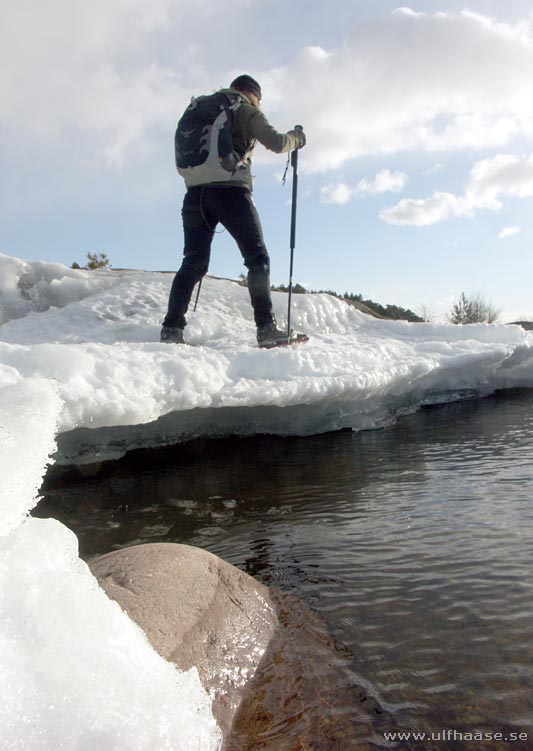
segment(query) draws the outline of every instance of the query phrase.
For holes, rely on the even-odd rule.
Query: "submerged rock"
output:
[[[245,685],[251,679],[276,627],[277,620],[268,589],[240,570],[207,551],[181,544],[159,543],[133,546],[98,557],[90,563],[91,570],[110,598],[116,601],[143,630],[158,653],[184,671],[196,665],[203,686],[213,699],[213,713],[226,737],[240,703]]]
[[[365,751],[390,748],[383,743],[383,730],[397,729],[395,720],[364,687],[355,671],[357,663],[355,655],[335,640],[320,617],[299,596],[273,591],[272,596],[277,611],[279,623],[257,670],[245,689],[242,701],[236,714],[229,736],[224,739],[221,751]]]

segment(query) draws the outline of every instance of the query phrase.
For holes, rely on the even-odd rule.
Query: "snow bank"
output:
[[[89,461],[116,455],[134,446],[157,445],[198,435],[244,434],[266,430],[283,434],[302,434],[344,427],[376,427],[424,404],[516,386],[533,387],[533,336],[516,326],[481,325],[460,327],[375,320],[329,295],[294,295],[293,325],[312,335],[309,344],[270,351],[257,350],[247,290],[230,281],[205,279],[198,312],[190,315],[186,338],[192,346],[161,345],[158,338],[173,275],[130,271],[76,271],[54,264],[36,263],[0,256],[0,431],[2,470],[0,549],[0,676],[4,699],[0,715],[0,733],[6,749],[164,749],[217,749],[220,738],[195,671],[182,675],[155,654],[140,631],[105,596],[78,557],[75,537],[58,523],[26,518],[57,439],[61,461]],[[286,317],[286,295],[273,295],[279,322]]]
[[[58,418],[59,462],[77,462],[116,457],[131,447],[156,445],[201,435],[245,434],[262,431],[305,434],[347,427],[358,429],[380,426],[420,405],[468,395],[485,395],[497,388],[533,385],[533,336],[516,326],[491,325],[457,326],[384,321],[371,318],[329,295],[294,295],[293,324],[312,335],[307,345],[271,351],[257,350],[247,290],[232,281],[205,279],[197,313],[190,315],[186,335],[189,347],[161,345],[158,340],[173,274],[121,271],[90,272],[76,271],[76,281],[84,292],[64,306],[63,284],[71,279],[72,270],[45,264],[32,264],[33,284],[24,294],[33,299],[45,280],[54,279],[46,288],[47,310],[7,321],[0,329],[0,387],[43,377],[55,383],[63,407]],[[25,262],[3,258],[0,263],[7,265],[11,290],[20,288],[20,278],[27,278]],[[286,319],[286,294],[274,293],[274,303],[279,321]]]
[[[174,750],[213,751],[219,747],[220,737],[210,711],[210,701],[201,686],[196,669],[181,674],[153,650],[144,634],[115,603],[109,600],[78,555],[76,536],[58,522],[29,518],[12,533],[0,538],[0,671],[2,690],[2,706],[0,710],[0,735],[3,751],[70,751],[74,749],[107,749],[115,751]]]
[[[58,419],[62,406],[54,383],[43,378],[34,378],[0,389],[0,448],[0,475],[2,479],[0,486],[0,537],[6,535],[20,524],[37,501],[37,493],[48,463],[48,458],[55,450],[55,437]]]
[[[81,271],[67,268],[60,264],[52,264],[39,261],[35,262],[25,261],[0,254],[0,325],[11,319],[24,316],[33,311],[43,312],[52,306],[63,307],[70,303],[84,298],[112,285],[114,281],[106,272],[97,272],[90,276]]]

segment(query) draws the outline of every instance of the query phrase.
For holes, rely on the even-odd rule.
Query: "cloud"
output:
[[[515,24],[499,22],[468,11],[457,13],[416,13],[407,9],[401,9],[388,17],[359,25],[339,49],[317,54],[317,50],[304,50],[284,68],[277,68],[268,82],[276,89],[276,101],[281,114],[296,113],[308,133],[307,169],[322,171],[339,168],[349,160],[366,155],[390,154],[410,150],[437,152],[469,148],[477,150],[500,147],[516,135],[533,136],[533,98],[530,93],[533,76],[533,37],[531,20]]]
[[[533,155],[525,156],[519,156],[508,154],[502,154],[476,163],[471,171],[467,188],[467,194],[482,197],[490,204],[497,208],[501,205],[498,200],[498,196],[502,194],[525,198],[533,196]]]
[[[345,204],[354,196],[362,197],[366,195],[380,195],[389,192],[398,192],[403,189],[407,181],[407,175],[401,172],[391,172],[387,169],[382,169],[372,181],[365,178],[360,181],[356,186],[352,187],[342,181],[325,185],[321,190],[321,202],[333,204]]]
[[[533,155],[518,156],[507,154],[501,154],[478,162],[472,167],[463,196],[458,196],[444,192],[435,192],[432,197],[421,199],[404,199],[394,206],[381,212],[380,217],[385,223],[403,226],[428,226],[451,218],[464,216],[472,217],[480,210],[499,211],[502,207],[501,197],[510,196],[525,198],[533,196]]]
[[[404,199],[394,206],[381,212],[380,217],[385,223],[402,226],[428,226],[453,217],[461,216],[466,213],[464,202],[453,194],[445,192],[435,192],[430,198],[422,199]]]
[[[291,127],[295,119],[303,123],[309,138],[303,170],[322,172],[338,168],[359,156],[391,154],[409,150],[439,152],[460,149],[500,148],[515,136],[533,137],[533,48],[532,19],[518,23],[502,23],[468,11],[428,13],[403,8],[375,21],[360,23],[336,50],[315,45],[303,48],[284,64],[269,63],[262,29],[255,22],[256,5],[246,0],[182,0],[55,0],[17,0],[3,16],[0,31],[0,124],[4,141],[23,138],[37,147],[56,137],[66,143],[72,132],[88,134],[91,146],[113,164],[125,159],[130,150],[148,144],[160,128],[169,128],[192,93],[207,92],[231,79],[234,69],[221,70],[222,47],[206,42],[206,29],[220,28],[219,39],[232,25],[224,19],[246,13],[247,45],[258,47],[264,70],[249,70],[261,80],[271,120],[280,127]]]
[[[331,183],[321,188],[321,202],[328,204],[336,204],[343,205],[349,201],[353,193],[353,189],[343,182],[336,183]]]
[[[47,144],[55,139],[62,140],[66,150],[68,141],[75,141],[75,134],[90,134],[92,149],[110,163],[119,164],[133,145],[142,148],[147,145],[157,129],[176,123],[179,108],[190,98],[190,80],[213,89],[212,78],[202,61],[200,48],[189,40],[201,36],[195,31],[213,14],[226,11],[228,5],[246,5],[248,0],[196,0],[192,16],[189,0],[90,0],[49,0],[45,3],[37,3],[33,0],[17,0],[3,16],[0,28],[0,125],[5,139],[26,140],[30,145]],[[163,53],[163,40],[168,48],[170,35],[174,35],[172,55]],[[189,34],[183,34],[184,18]]]
[[[427,175],[435,175],[443,171],[445,167],[444,164],[439,162],[434,164],[430,167],[423,171],[422,174]]]
[[[398,192],[403,189],[407,181],[407,175],[401,172],[397,172],[391,173],[387,168],[380,171],[372,181],[364,179],[360,181],[356,187],[356,192],[362,194],[379,195],[388,192]]]
[[[523,228],[516,226],[510,226],[504,228],[498,235],[498,239],[505,239],[512,236],[522,233],[524,231]]]

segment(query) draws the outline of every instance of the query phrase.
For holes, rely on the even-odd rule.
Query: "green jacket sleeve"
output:
[[[269,150],[278,153],[286,152],[297,148],[299,144],[299,140],[297,136],[289,133],[284,134],[277,131],[272,127],[263,113],[256,109],[249,122],[250,133],[254,139],[258,141]]]
[[[297,148],[299,144],[298,137],[289,133],[281,133],[277,131],[270,124],[262,111],[248,104],[242,104],[237,113],[237,141],[243,140],[240,144],[235,144],[238,151],[245,152],[258,141],[269,150],[278,153],[286,152]]]

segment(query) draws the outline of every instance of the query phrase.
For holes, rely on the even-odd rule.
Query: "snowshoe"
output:
[[[258,327],[257,332],[257,340],[259,348],[271,348],[307,342],[309,338],[306,334],[293,331],[292,329],[288,332],[277,328],[275,322],[262,327]]]

